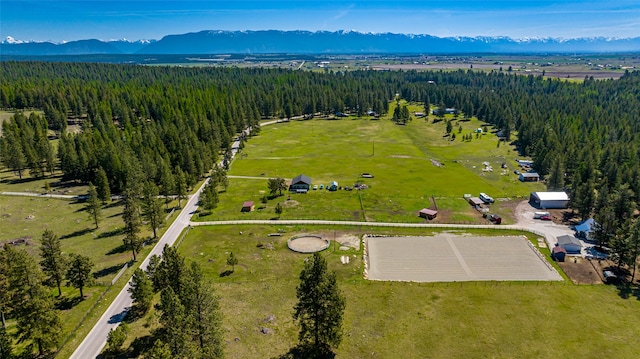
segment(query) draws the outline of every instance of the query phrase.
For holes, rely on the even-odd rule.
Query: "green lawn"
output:
[[[347,299],[343,342],[337,351],[337,358],[394,357],[413,358],[538,358],[543,357],[626,358],[635,357],[640,340],[640,324],[636,319],[640,313],[640,302],[635,298],[621,299],[613,286],[577,286],[568,281],[559,283],[535,282],[396,283],[365,281],[362,276],[362,252],[354,250],[342,251],[334,244],[324,253],[331,269],[337,271],[340,287]],[[305,255],[292,252],[286,246],[286,240],[298,233],[321,233],[330,238],[348,233],[360,236],[365,233],[428,235],[433,232],[424,230],[376,229],[346,227],[274,226],[231,226],[197,227],[191,230],[180,247],[180,252],[189,260],[198,260],[209,278],[215,282],[223,310],[227,358],[269,358],[286,352],[296,341],[298,329],[291,318],[295,301],[295,289]],[[155,314],[132,324],[132,332],[144,335],[156,324]],[[230,269],[225,262],[230,250],[240,259],[235,272],[227,276],[219,275]],[[352,256],[348,265],[340,264],[340,256]],[[268,233],[285,232],[282,237],[269,237]],[[274,333],[265,335],[259,331],[269,327]],[[271,243],[274,249],[264,249],[266,243]],[[265,320],[272,315],[276,318],[272,321]]]
[[[512,146],[503,143],[498,147],[497,137],[491,133],[474,136],[470,142],[462,142],[462,136],[484,125],[477,120],[456,121],[454,127],[457,137],[454,142],[445,137],[445,122],[432,123],[433,115],[427,120],[419,118],[403,126],[395,124],[388,119],[375,120],[351,117],[338,120],[317,119],[306,121],[293,121],[265,126],[259,135],[249,140],[229,171],[229,175],[257,177],[257,179],[231,178],[226,192],[221,193],[219,207],[201,220],[234,219],[266,219],[275,217],[274,209],[277,202],[283,202],[285,208],[281,218],[294,219],[319,218],[323,219],[418,222],[417,211],[433,205],[431,197],[435,197],[439,212],[444,214],[442,222],[479,223],[483,220],[462,198],[463,194],[485,192],[496,198],[522,199],[531,192],[545,188],[541,183],[521,183],[513,173],[518,155]],[[265,206],[259,202],[268,191],[266,179],[276,177],[291,178],[303,173],[312,178],[313,184],[327,184],[336,180],[341,186],[351,186],[359,179],[370,187],[363,191],[340,191],[312,190],[306,195],[292,194],[287,202],[288,194],[269,201]],[[240,213],[242,202],[250,200],[256,202],[256,212]],[[492,172],[483,172],[483,162],[488,162],[493,168]],[[359,177],[362,172],[372,173],[375,178],[363,179]],[[410,112],[423,111],[421,105],[410,105]],[[492,206],[500,213],[501,202]],[[506,169],[501,168],[502,163],[507,165]],[[457,132],[461,124],[462,132]]]

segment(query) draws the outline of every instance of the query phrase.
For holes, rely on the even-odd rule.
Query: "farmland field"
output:
[[[485,125],[476,119],[468,121],[456,120],[449,116],[453,121],[455,140],[445,137],[445,122],[432,123],[433,115],[428,120],[417,118],[405,125],[397,125],[387,119],[378,120],[351,117],[339,120],[316,119],[305,121],[291,121],[265,126],[260,135],[249,140],[229,171],[230,179],[226,192],[220,194],[220,204],[211,214],[198,220],[239,219],[266,219],[274,217],[274,208],[279,200],[285,208],[280,218],[418,222],[417,211],[423,208],[437,206],[443,223],[477,223],[483,219],[462,198],[465,193],[476,195],[481,191],[503,200],[493,205],[495,211],[509,218],[508,199],[521,199],[533,191],[545,188],[539,183],[521,183],[513,173],[518,155],[514,148],[503,142],[498,146],[498,138],[492,133],[477,134],[472,132]],[[262,204],[261,199],[268,194],[267,179],[278,177],[289,179],[303,173],[310,177],[314,185],[327,184],[335,180],[342,186],[353,186],[358,180],[370,187],[362,191],[341,191],[312,190],[308,193],[279,197]],[[256,202],[256,212],[240,213],[242,202],[250,200]],[[419,105],[411,105],[411,112],[424,111]],[[360,178],[360,174],[365,172],[373,174],[375,178]],[[471,135],[471,141],[462,141],[463,135]],[[488,163],[492,170],[483,171]]]
[[[634,298],[623,300],[617,294],[614,286],[577,286],[568,282],[499,282],[419,283],[366,281],[362,275],[361,250],[342,250],[333,242],[331,247],[323,252],[331,269],[337,272],[339,285],[346,298],[344,339],[337,351],[337,358],[394,358],[401,351],[403,358],[448,358],[457,357],[480,358],[527,358],[575,356],[589,358],[616,357],[633,357],[639,341],[640,325],[634,320],[640,313],[640,302]],[[432,230],[403,230],[344,227],[286,226],[275,224],[271,226],[223,226],[194,228],[181,244],[180,251],[187,259],[199,262],[208,277],[215,282],[224,316],[223,324],[227,358],[267,358],[283,354],[296,342],[297,328],[292,318],[298,274],[307,255],[292,252],[286,246],[286,240],[300,233],[316,233],[338,242],[344,237],[375,233],[401,235],[433,235]],[[152,314],[132,324],[132,331],[142,336],[157,324],[157,315]],[[231,250],[240,260],[232,275],[220,276],[230,268],[224,262]],[[567,339],[566,333],[574,333],[579,327],[580,334]],[[351,257],[349,264],[340,264],[343,256]],[[269,237],[274,232],[284,233],[282,237]],[[474,235],[492,235],[487,231],[479,231]],[[563,337],[562,345],[551,345]],[[548,249],[540,250],[548,257]]]

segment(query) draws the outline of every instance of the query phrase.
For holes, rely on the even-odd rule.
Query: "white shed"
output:
[[[567,194],[564,192],[531,192],[529,203],[533,206],[537,208],[546,209],[560,209],[567,208],[569,199]]]

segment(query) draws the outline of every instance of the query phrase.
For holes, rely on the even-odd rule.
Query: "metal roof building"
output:
[[[567,208],[569,199],[567,194],[564,192],[532,192],[530,195],[529,203],[533,206],[537,208],[546,209],[560,209]]]

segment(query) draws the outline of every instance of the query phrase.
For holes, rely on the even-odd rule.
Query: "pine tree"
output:
[[[12,349],[12,339],[8,334],[4,325],[0,327],[0,358],[6,359],[10,359],[13,358]]]
[[[104,204],[109,203],[111,194],[109,182],[105,171],[101,166],[97,171],[95,176],[97,196],[102,202]]]
[[[185,348],[187,339],[185,329],[186,326],[185,309],[178,296],[171,287],[166,287],[161,293],[160,301],[156,308],[161,312],[159,320],[163,327],[163,339],[169,346],[173,357],[186,357],[186,353]]]
[[[90,182],[89,185],[88,195],[85,207],[86,210],[89,214],[91,220],[93,220],[96,229],[99,228],[99,222],[102,217],[102,208],[100,200],[95,186]]]
[[[297,288],[298,303],[295,305],[293,319],[298,322],[300,326],[299,339],[302,344],[310,344],[319,349],[326,347],[338,347],[342,339],[342,323],[345,306],[345,299],[338,288],[336,280],[336,273],[328,271],[325,258],[320,254],[316,252],[308,259],[300,275],[300,282]]]
[[[139,316],[143,316],[150,308],[154,293],[152,283],[145,272],[138,267],[135,271],[131,280],[131,285],[128,290],[133,301],[133,312]]]
[[[164,223],[164,219],[161,201],[158,197],[159,193],[157,186],[151,182],[147,182],[144,187],[143,198],[143,214],[153,232],[153,239],[157,238],[157,229]]]
[[[22,249],[15,249],[9,246],[5,246],[6,258],[8,264],[9,292],[11,296],[11,304],[16,320],[17,341],[22,342],[31,342],[27,347],[26,351],[30,353],[35,347],[40,357],[56,349],[60,338],[60,332],[61,323],[54,308],[54,304],[47,288],[42,285],[43,275],[34,259]]]
[[[110,329],[107,339],[106,352],[113,354],[118,354],[122,349],[122,347],[126,340],[129,332],[129,328],[127,324],[123,322],[115,329]]]
[[[187,185],[185,176],[183,171],[179,168],[177,168],[176,173],[176,180],[175,178],[176,188],[175,188],[178,201],[178,207],[181,208],[181,201],[187,198]]]
[[[238,263],[238,258],[232,253],[234,252],[230,252],[226,262],[228,266],[229,265],[232,266],[232,270],[234,273],[235,269],[235,265],[239,264]]]
[[[7,325],[5,317],[10,309],[11,301],[11,296],[9,284],[9,272],[10,264],[8,261],[7,251],[4,250],[4,247],[0,247],[0,317],[3,329]]]
[[[92,283],[91,272],[94,265],[89,257],[79,254],[72,253],[70,256],[69,267],[66,276],[69,285],[73,286],[75,288],[79,289],[81,299],[84,299],[83,291],[84,287]]]
[[[275,213],[279,216],[278,217],[283,213],[283,208],[279,201],[276,205],[275,209]]]
[[[192,262],[185,279],[185,287],[181,299],[185,309],[186,327],[189,337],[189,341],[193,346],[192,353],[194,353],[193,357],[202,358],[222,358],[224,355],[224,344],[220,310],[217,297],[214,292],[212,284],[204,280],[205,276],[197,262]]]
[[[160,340],[156,340],[152,348],[144,354],[143,359],[173,359],[172,353],[170,349],[168,344]]]
[[[136,255],[140,250],[142,246],[142,241],[137,234],[140,232],[141,221],[140,216],[140,207],[137,198],[128,192],[125,192],[124,207],[122,218],[125,224],[124,230],[125,234],[125,238],[123,240],[124,243],[132,252],[134,262],[136,259]]]
[[[56,234],[47,228],[42,235],[40,251],[42,259],[40,263],[43,271],[47,276],[47,285],[56,285],[58,289],[58,296],[62,296],[61,285],[65,277],[67,269],[67,263],[65,258],[62,253],[60,240]]]

